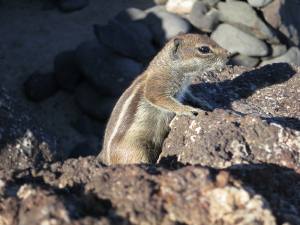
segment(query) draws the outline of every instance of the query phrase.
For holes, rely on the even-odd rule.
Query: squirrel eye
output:
[[[211,53],[211,49],[207,46],[203,46],[198,48],[199,52],[203,53],[201,54],[206,54]]]

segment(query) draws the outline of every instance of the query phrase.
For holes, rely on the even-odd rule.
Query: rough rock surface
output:
[[[64,164],[56,163],[34,174],[30,173],[19,173],[17,177],[18,183],[12,184],[12,179],[4,180],[1,195],[5,196],[0,202],[1,219],[8,224],[14,224],[18,222],[22,224],[42,224],[50,221],[54,224],[182,224],[246,224],[252,224],[256,222],[266,225],[275,225],[275,218],[267,202],[261,195],[257,194],[250,188],[244,186],[225,171],[218,172],[200,167],[189,166],[181,168],[170,169],[159,166],[143,166],[135,165],[104,168],[98,165],[92,157],[75,160],[67,160]],[[26,183],[32,179],[32,184]]]
[[[45,158],[45,151],[34,144],[32,148],[33,152],[39,152],[39,159],[33,154],[32,162],[21,167],[23,158],[14,157],[22,153],[30,159],[31,155],[26,155],[27,149],[19,139],[14,139],[23,148],[13,148],[8,151],[2,148],[0,156],[2,164],[0,168],[0,224],[10,225],[19,224],[160,224],[168,225],[189,224],[212,224],[238,225],[260,224],[267,225],[300,223],[300,114],[299,101],[300,69],[283,63],[264,66],[254,70],[238,67],[229,68],[216,76],[200,77],[193,87],[194,93],[207,99],[216,110],[204,113],[195,118],[177,117],[171,122],[171,132],[165,141],[159,163],[155,165],[135,165],[104,167],[97,162],[96,158],[91,156],[77,159],[69,159],[63,162],[54,162],[53,158]],[[0,108],[0,116],[1,128],[13,123],[8,120],[11,109],[6,102]],[[1,133],[1,140],[7,140],[6,134],[11,134],[11,129]],[[13,159],[13,163],[7,165],[8,159]],[[23,125],[28,126],[24,121],[17,121]],[[74,152],[76,156],[84,152]],[[10,152],[10,156],[2,153]]]
[[[222,168],[239,164],[258,163],[262,162],[275,164],[295,169],[300,172],[300,132],[292,129],[287,128],[274,122],[270,124],[256,116],[243,116],[231,114],[222,110],[220,110],[215,113],[208,113],[206,116],[204,113],[194,120],[176,118],[172,124],[172,130],[165,142],[162,157],[168,155],[176,155],[179,161],[184,163],[199,164],[216,168]],[[177,130],[184,131],[179,133]]]
[[[242,70],[235,68],[219,76],[227,79],[222,82],[195,85],[194,90],[204,96],[210,96],[206,100],[217,109],[212,113],[206,112],[194,119],[183,117],[176,117],[171,124],[172,129],[165,141],[161,158],[163,157],[175,155],[180,162],[186,163],[199,164],[216,168],[221,168],[244,163],[257,163],[261,162],[274,164],[291,168],[300,171],[300,107],[299,103],[300,93],[297,87],[300,83],[300,74],[289,65],[281,63],[267,66],[251,71]]]

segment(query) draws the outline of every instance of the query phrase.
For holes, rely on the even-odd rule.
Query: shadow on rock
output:
[[[275,107],[288,108],[277,104],[268,105],[269,99],[261,94],[256,98],[256,102],[252,102],[247,98],[249,98],[256,93],[261,90],[268,87],[284,83],[291,79],[297,72],[293,68],[293,67],[286,63],[276,63],[278,64],[267,65],[254,70],[244,72],[240,75],[232,79],[227,79],[220,82],[203,83],[195,84],[192,87],[194,92],[196,92],[203,96],[211,105],[213,109],[232,109],[241,115],[250,114],[257,114],[269,122],[277,123],[283,126],[298,130],[300,126],[300,122],[298,118],[292,117],[278,116],[270,111],[277,111],[279,110]],[[297,96],[289,96],[286,92],[283,97],[287,101],[293,98],[297,103]],[[281,88],[277,87],[272,89],[273,93],[280,92]],[[278,101],[276,96],[270,95],[272,100]],[[232,107],[233,103],[237,103],[238,107]],[[268,109],[266,111],[260,110],[262,108]]]
[[[247,98],[253,94],[258,90],[269,86],[277,84],[282,83],[290,79],[296,72],[289,64],[285,63],[276,63],[278,64],[267,65],[263,67],[253,70],[242,73],[241,75],[231,80],[227,80],[219,82],[207,83],[202,83],[194,85],[193,88],[194,89],[205,92],[210,95],[211,101],[215,103],[213,108],[231,108],[231,103],[238,100]]]
[[[270,118],[264,117],[261,118],[264,119],[269,123],[273,123],[280,124],[281,126],[290,128],[296,130],[300,131],[300,120],[298,118],[286,117],[272,117]]]

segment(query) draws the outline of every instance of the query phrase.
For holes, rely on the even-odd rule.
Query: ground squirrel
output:
[[[139,76],[135,80],[127,90],[122,95],[115,106],[109,120],[106,128],[102,150],[99,155],[100,161],[105,164],[154,163],[160,154],[163,141],[169,130],[169,123],[175,115],[182,115],[193,116],[197,115],[200,110],[191,106],[182,104],[183,97],[187,95],[195,101],[203,102],[190,94],[188,88],[192,80],[203,73],[222,69],[228,60],[228,52],[206,36],[202,36],[197,34],[185,34],[176,37],[169,41],[150,63],[147,69]]]

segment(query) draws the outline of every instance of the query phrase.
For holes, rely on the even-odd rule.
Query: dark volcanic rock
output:
[[[244,114],[253,114],[265,117],[269,117],[274,119],[282,117],[298,119],[300,115],[299,95],[299,91],[296,91],[300,81],[299,76],[299,68],[295,68],[285,63],[277,63],[250,70],[249,68],[237,67],[237,66],[229,69],[220,74],[214,76],[213,81],[209,78],[210,82],[196,84],[192,87],[196,95],[205,96],[211,105],[214,105],[215,108],[232,109]],[[299,125],[296,123],[289,124],[295,129],[299,130]]]
[[[57,3],[60,9],[64,12],[72,12],[78,10],[79,10],[85,7],[89,4],[89,0],[58,0]]]
[[[81,73],[75,55],[75,51],[70,50],[72,51],[65,51],[59,54],[55,57],[54,62],[55,77],[57,81],[57,82],[61,88],[67,91],[73,92],[77,86],[81,78]]]
[[[239,187],[237,183],[232,185],[229,176],[226,172],[219,173],[216,177],[208,170],[202,168],[192,167],[187,167],[171,172],[160,168],[150,167],[138,168],[134,166],[126,167],[108,168],[107,174],[110,174],[109,170],[114,170],[113,176],[99,175],[85,187],[87,191],[92,190],[99,197],[109,198],[116,209],[119,215],[126,216],[131,223],[142,224],[140,223],[151,224],[216,224],[218,220],[222,224],[233,224],[233,221],[240,220],[240,224],[245,224],[248,219],[253,222],[257,220],[264,224],[268,223],[272,224],[275,222],[267,208],[262,211],[255,209],[254,205],[258,206],[263,201]],[[232,200],[236,199],[240,204],[237,211],[242,210],[247,216],[243,218],[240,215],[233,213]],[[224,198],[224,202],[219,201],[222,195]],[[131,201],[134,199],[139,199],[139,201]],[[259,218],[264,214],[265,218]],[[109,191],[110,187],[114,192]],[[113,193],[119,193],[117,196]]]
[[[76,93],[76,101],[80,109],[85,113],[95,119],[102,121],[106,121],[108,118],[117,99],[115,98],[102,96],[95,91],[93,87],[86,83],[83,83],[77,88]]]
[[[58,85],[56,81],[53,73],[48,73],[44,74],[37,72],[36,72],[29,76],[29,77],[24,83],[24,92],[25,94],[30,100],[39,102],[48,98],[56,93],[58,89]]]
[[[193,120],[186,118],[175,118],[171,126],[172,130],[165,142],[161,157],[176,155],[179,161],[184,163],[199,164],[216,168],[222,168],[240,164],[257,163],[270,163],[295,169],[300,172],[300,132],[274,123],[270,124],[256,116],[243,116],[231,114],[223,110],[217,110],[212,113],[204,113]]]
[[[226,171],[218,172],[198,167],[189,166],[173,171],[160,167],[135,165],[104,168],[96,164],[94,158],[90,157],[76,160],[67,160],[64,164],[58,163],[50,165],[49,169],[38,172],[35,177],[43,181],[37,182],[35,186],[26,184],[26,179],[13,187],[10,182],[5,184],[5,193],[12,188],[16,190],[14,195],[6,196],[5,200],[0,201],[0,212],[13,222],[18,221],[23,224],[33,224],[33,221],[47,221],[51,218],[53,222],[64,224],[85,224],[89,222],[93,224],[98,221],[102,224],[197,224],[219,224],[231,225],[236,221],[242,225],[258,223],[268,225],[275,225],[275,219],[271,212],[268,204],[261,196],[250,190],[241,186],[240,182],[234,179]],[[26,218],[22,212],[15,217],[10,217],[17,214],[14,210],[21,212],[26,209]],[[44,214],[39,213],[41,208],[46,209]],[[54,207],[57,213],[50,217],[53,212]],[[17,203],[19,208],[13,208]]]
[[[91,41],[80,44],[76,50],[76,57],[80,68],[82,72],[89,82],[97,88],[98,92],[104,95],[115,96],[120,96],[123,92],[129,85],[136,76],[142,72],[142,65],[131,59],[119,56],[115,54],[109,49],[105,46],[100,44],[96,41]]]
[[[76,145],[70,152],[69,158],[75,158],[88,156],[93,155],[98,155],[100,151],[101,150],[99,145],[100,143],[100,135],[99,137],[95,137],[91,136],[91,137],[86,138],[86,140]]]
[[[103,131],[105,127],[106,123],[105,122],[101,122],[98,120],[92,119],[91,117],[81,114],[83,115],[79,115],[77,119],[72,122],[72,127],[77,130],[80,134],[90,136],[90,135],[99,137],[103,137]]]
[[[143,24],[138,22],[122,22],[115,20],[111,20],[107,25],[103,26],[98,25],[94,25],[94,31],[99,41],[109,47],[116,52],[120,54],[134,59],[143,62],[147,62],[155,55],[156,51],[151,42],[152,37],[150,32],[147,27]]]
[[[161,157],[175,154],[180,162],[205,165],[220,168],[242,163],[270,163],[288,167],[300,170],[300,106],[299,101],[300,97],[300,93],[296,91],[299,84],[300,86],[300,74],[287,64],[275,64],[240,74],[243,71],[231,71],[232,73],[225,72],[220,78],[225,80],[221,82],[195,85],[194,91],[200,95],[209,96],[208,101],[217,108],[222,108],[210,113],[204,113],[196,118],[192,119],[185,117],[177,117],[173,120],[171,125],[172,129],[164,144],[163,151]]]

